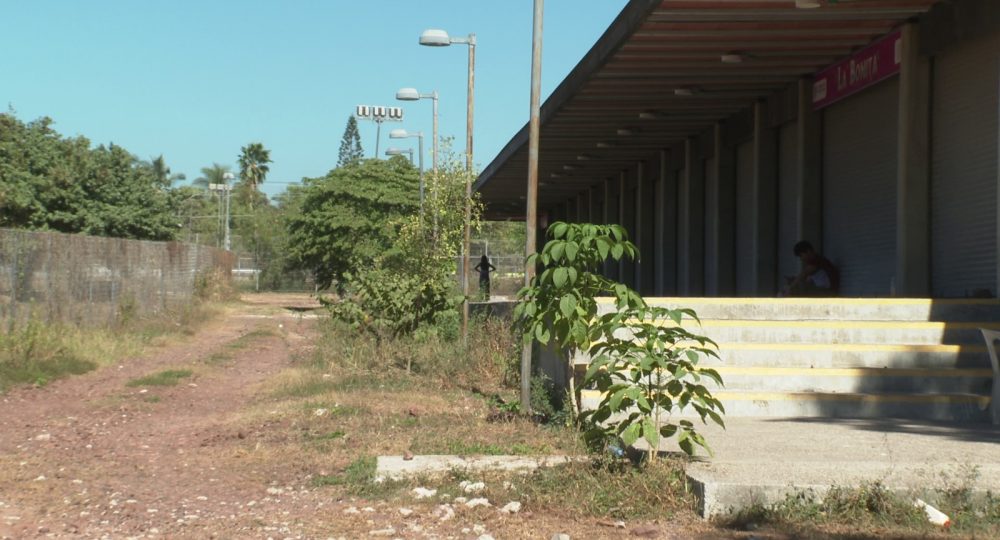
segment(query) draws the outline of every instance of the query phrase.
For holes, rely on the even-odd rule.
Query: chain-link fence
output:
[[[212,247],[174,242],[155,242],[54,233],[0,229],[0,320],[17,320],[32,316],[46,320],[91,325],[110,323],[123,316],[156,314],[189,302],[202,280],[220,280],[228,282],[233,262],[231,254]]]
[[[494,299],[515,296],[517,291],[524,285],[524,256],[500,256],[488,255],[489,261],[496,269],[490,271],[490,296]],[[479,290],[479,272],[474,269],[480,263],[482,253],[473,249],[468,270],[470,289],[475,298]],[[456,268],[461,268],[462,258],[456,257]]]

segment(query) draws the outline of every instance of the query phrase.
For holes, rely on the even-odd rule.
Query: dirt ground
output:
[[[290,426],[279,414],[268,420],[267,384],[295,365],[315,344],[315,320],[307,295],[255,295],[191,336],[151,347],[140,357],[81,376],[61,380],[41,388],[18,388],[0,396],[0,538],[485,538],[549,538],[560,532],[575,538],[735,538],[751,534],[717,530],[691,516],[672,522],[628,523],[625,529],[609,527],[607,522],[527,512],[505,515],[496,508],[460,508],[454,517],[442,520],[435,503],[416,501],[406,505],[352,498],[328,486],[313,485],[324,459],[268,450],[268,445],[288,437]],[[128,381],[168,369],[190,369],[194,374],[173,386],[127,386]]]

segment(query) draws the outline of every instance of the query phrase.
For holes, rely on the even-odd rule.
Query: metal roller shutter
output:
[[[748,141],[737,147],[736,226],[736,284],[738,296],[752,296],[755,290],[753,265],[755,261],[753,253],[754,239],[754,229],[752,221],[754,212],[753,181],[754,166],[753,141]]]
[[[793,122],[782,126],[779,131],[778,194],[778,240],[777,247],[778,289],[784,286],[784,276],[794,276],[800,271],[799,261],[793,256],[793,247],[798,240],[797,223],[797,183],[798,179],[797,162],[797,124]]]
[[[932,292],[935,297],[961,297],[983,288],[996,294],[997,272],[997,249],[998,115],[998,90],[1000,86],[1000,33],[956,47],[936,57],[934,66],[931,204]]]
[[[823,207],[824,253],[841,270],[841,296],[888,296],[895,271],[898,92],[898,79],[894,78],[825,109],[823,117]]]

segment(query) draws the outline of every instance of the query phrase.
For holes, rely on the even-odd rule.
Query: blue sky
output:
[[[431,102],[396,102],[394,92],[405,85],[440,93],[441,135],[455,137],[455,151],[464,152],[467,47],[429,48],[416,44],[423,28],[441,27],[455,36],[477,33],[475,161],[484,168],[528,118],[532,1],[428,0],[272,0],[208,1],[66,0],[0,1],[3,29],[0,41],[0,105],[13,107],[23,121],[50,115],[63,135],[86,135],[94,144],[114,142],[145,159],[162,153],[173,170],[196,178],[200,168],[215,162],[234,165],[241,145],[258,140],[272,150],[273,165],[264,191],[273,195],[301,178],[323,175],[334,166],[345,123],[357,104],[404,106],[406,120],[401,124],[384,124],[381,147],[416,145],[416,140],[388,140],[386,125],[426,132],[427,167],[430,163]],[[625,5],[626,0],[549,0],[546,5],[542,96],[548,95],[575,65]],[[375,125],[361,122],[362,143],[368,156],[374,152]]]

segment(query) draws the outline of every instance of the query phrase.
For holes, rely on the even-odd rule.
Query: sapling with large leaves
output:
[[[551,343],[567,352],[569,374],[573,372],[577,352],[588,353],[592,359],[583,385],[600,390],[602,397],[597,407],[582,413],[573,375],[568,378],[574,415],[585,424],[585,438],[593,448],[605,448],[610,441],[618,440],[630,447],[642,438],[649,445],[651,458],[655,456],[661,439],[676,436],[681,449],[692,455],[698,445],[710,451],[706,442],[689,419],[672,420],[673,413],[692,408],[705,423],[709,420],[722,425],[723,406],[702,383],[703,377],[722,385],[722,379],[716,371],[699,365],[701,358],[717,356],[715,342],[682,326],[685,318],[699,322],[693,310],[652,307],[635,291],[598,273],[603,263],[609,259],[636,258],[637,251],[620,225],[575,224],[558,222],[548,227],[549,240],[540,253],[529,257],[529,263],[542,265],[543,269],[518,295],[519,301],[514,314],[527,342],[533,340],[543,345]],[[615,309],[599,315],[598,297],[612,297]]]

